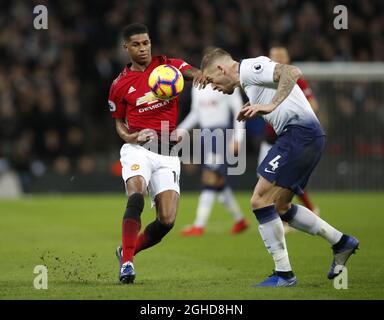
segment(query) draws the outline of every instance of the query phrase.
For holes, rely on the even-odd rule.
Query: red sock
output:
[[[159,220],[155,220],[155,221],[149,224],[145,229],[139,236],[136,243],[135,254],[142,250],[146,249],[155,245],[160,242],[165,235],[172,229],[174,223],[165,225],[161,223],[160,222]]]
[[[314,211],[314,209],[315,209],[313,204],[309,197],[308,193],[306,192],[308,191],[304,191],[303,195],[299,196],[300,200],[301,200],[305,207],[312,211]]]
[[[140,221],[133,219],[124,219],[122,225],[122,248],[123,250],[122,263],[124,263],[128,261],[133,261],[133,257],[134,255],[137,238],[139,232],[141,227],[141,225]]]
[[[146,235],[144,231],[143,233],[139,234],[139,235],[136,242],[135,252],[134,253],[135,255],[142,250],[143,250],[149,247],[150,245],[150,241],[147,235]]]

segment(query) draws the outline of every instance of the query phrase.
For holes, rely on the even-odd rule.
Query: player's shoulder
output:
[[[156,65],[168,64],[172,64],[172,62],[176,59],[172,58],[171,58],[165,55],[157,55],[152,57],[152,63]]]
[[[258,56],[258,57],[243,59],[240,63],[240,71],[252,71],[256,73],[262,72],[263,68],[263,64],[273,62],[269,57],[265,56]]]
[[[125,92],[124,89],[130,84],[130,80],[129,73],[130,75],[129,68],[125,67],[120,73],[112,82],[110,88],[110,95],[114,96],[118,96]]]
[[[130,72],[128,67],[124,67],[124,68],[114,80],[112,81],[111,88],[117,88],[127,81],[128,77]]]
[[[242,85],[242,86],[246,85],[250,83],[252,84],[254,83],[254,79],[259,77],[263,72],[264,70],[268,68],[268,64],[273,62],[269,57],[263,56],[257,56],[259,57],[249,58],[241,60],[239,68],[240,81]]]
[[[160,55],[153,58],[154,59],[156,59],[156,64],[159,65],[166,64],[171,65],[179,69],[179,70],[190,67],[189,63],[180,58],[170,57],[168,57],[164,55]]]

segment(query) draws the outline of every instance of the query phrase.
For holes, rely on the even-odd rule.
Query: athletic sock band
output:
[[[275,209],[274,205],[271,205],[263,208],[255,209],[253,211],[256,217],[260,224],[264,224],[273,220],[279,218],[279,216]]]

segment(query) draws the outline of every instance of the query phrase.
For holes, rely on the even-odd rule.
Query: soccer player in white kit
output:
[[[218,200],[230,213],[234,220],[234,224],[231,231],[232,234],[236,234],[245,230],[248,226],[243,214],[235,198],[231,188],[227,183],[227,167],[225,159],[226,157],[224,148],[217,148],[212,144],[210,150],[205,150],[203,158],[202,185],[202,189],[199,198],[195,221],[191,226],[187,226],[182,232],[182,236],[199,236],[203,235],[208,220],[211,213],[216,196]],[[213,90],[211,86],[208,86],[204,89],[199,90],[193,87],[191,93],[192,104],[190,112],[178,127],[187,131],[197,127],[197,126],[209,133],[217,129],[222,130],[233,128],[234,132],[230,142],[224,141],[227,147],[231,148],[233,152],[237,153],[243,139],[244,133],[244,123],[236,121],[236,117],[243,105],[243,101],[239,89],[236,89],[232,95],[225,95],[219,92]],[[232,125],[230,124],[232,116],[234,120]]]
[[[334,256],[327,277],[333,280],[341,271],[336,266],[344,266],[349,258],[360,245],[356,238],[342,233],[303,206],[291,203],[294,194],[300,194],[305,187],[312,172],[320,159],[325,143],[325,134],[309,103],[296,83],[298,79],[302,74],[298,68],[290,65],[279,64],[264,56],[242,60],[241,62],[234,61],[230,54],[223,49],[217,48],[204,55],[201,67],[203,74],[211,83],[214,89],[230,95],[235,88],[241,86],[250,100],[240,112],[237,119],[243,121],[261,115],[274,129],[278,137],[274,145],[258,168],[258,172],[261,176],[256,185],[251,200],[251,205],[259,224],[259,231],[266,247],[274,260],[275,268],[273,274],[255,286],[258,287],[272,287],[293,286],[297,284],[297,280],[294,274],[289,260],[282,221],[288,222],[291,227],[312,235],[318,235],[328,241],[332,246]]]

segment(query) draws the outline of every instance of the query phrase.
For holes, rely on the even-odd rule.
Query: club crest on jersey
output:
[[[131,166],[131,170],[133,171],[137,171],[140,167],[138,164],[134,164]]]
[[[139,98],[137,98],[136,102],[136,106],[138,106],[146,103],[151,104],[157,102],[158,100],[152,92],[151,91],[146,93],[145,94],[145,95]]]
[[[261,73],[263,70],[263,65],[261,63],[257,63],[252,66],[252,71],[256,73]]]

